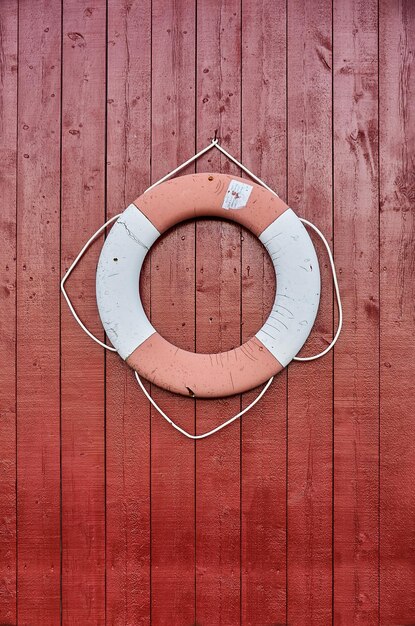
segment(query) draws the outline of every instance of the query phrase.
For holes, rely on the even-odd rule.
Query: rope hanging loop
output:
[[[220,145],[216,136],[206,147],[149,187],[135,203],[141,208],[131,205],[122,213],[111,218],[91,236],[74,260],[61,282],[61,289],[72,315],[86,334],[102,347],[120,354],[134,368],[137,381],[146,397],[165,420],[183,435],[194,440],[208,437],[238,419],[255,405],[267,391],[275,374],[292,360],[309,361],[322,357],[332,349],[339,337],[343,320],[341,300],[333,257],[327,240],[316,226],[303,218],[297,218],[272,189]],[[276,299],[270,317],[254,338],[239,348],[241,359],[246,361],[250,387],[243,378],[235,384],[230,368],[229,375],[231,382],[222,383],[221,376],[216,375],[211,386],[205,384],[209,356],[183,352],[184,358],[178,362],[184,370],[194,371],[193,359],[197,363],[204,358],[201,374],[196,381],[197,396],[202,397],[215,397],[243,392],[265,380],[268,372],[268,380],[256,399],[242,411],[207,433],[193,435],[177,425],[162,410],[147,391],[138,374],[143,371],[146,378],[159,385],[159,378],[152,379],[152,366],[151,360],[158,352],[165,369],[171,368],[168,388],[181,393],[188,393],[180,385],[175,388],[177,364],[172,357],[171,346],[157,334],[146,317],[140,300],[134,316],[142,319],[136,330],[131,332],[132,319],[125,316],[131,306],[121,306],[115,315],[107,296],[113,290],[108,262],[117,262],[129,245],[140,269],[147,251],[163,230],[180,220],[179,207],[166,209],[164,216],[159,210],[155,217],[151,209],[158,198],[163,198],[164,190],[161,185],[214,147],[246,173],[257,185],[249,185],[247,180],[218,174],[185,176],[172,182],[175,186],[197,182],[204,189],[207,180],[211,181],[216,177],[216,184],[224,188],[223,204],[213,211],[213,215],[233,219],[257,233],[270,254],[278,279]],[[101,319],[114,346],[109,346],[91,333],[79,318],[65,289],[67,279],[95,239],[113,222],[116,222],[104,244],[97,270],[97,297]],[[311,330],[318,308],[320,280],[315,251],[302,224],[314,230],[324,243],[330,262],[339,313],[338,327],[331,343],[324,351],[309,357],[296,356]],[[265,211],[256,210],[251,216],[249,209],[249,197],[259,196],[258,185],[272,195],[265,208],[270,214],[266,221]],[[291,332],[296,316],[296,301],[301,302],[301,315],[309,326],[307,330],[300,329],[300,337]],[[311,297],[301,299],[295,291],[290,295],[292,286],[302,282]],[[305,249],[311,272],[306,265],[296,266],[296,260]],[[114,300],[121,301],[125,290],[120,278],[115,284],[122,285]],[[207,203],[201,203],[201,216],[212,204],[212,195]],[[124,346],[120,331],[123,326],[130,331],[124,335],[129,338]],[[136,276],[132,272],[129,285],[136,291]],[[279,262],[282,249],[289,262],[284,265]],[[105,315],[109,310],[111,323],[107,325]],[[302,242],[296,248],[290,239]],[[293,300],[289,307],[283,297]],[[260,378],[251,378],[260,369]],[[298,267],[311,274],[307,278]],[[121,323],[114,329],[114,318]],[[213,374],[218,369],[212,364]],[[130,350],[136,343],[139,348]],[[169,206],[164,200],[162,206]]]

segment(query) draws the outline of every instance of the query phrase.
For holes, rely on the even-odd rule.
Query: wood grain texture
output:
[[[82,333],[65,306],[62,310],[62,570],[62,624],[103,624],[105,619],[105,480],[104,447],[105,387],[103,350]],[[62,272],[66,269],[85,241],[105,219],[105,81],[106,9],[105,2],[96,2],[92,8],[85,0],[66,0],[63,7],[63,85],[62,108]],[[81,317],[94,333],[103,336],[95,302],[95,274],[98,246],[94,246],[68,281],[68,288]]]
[[[414,71],[415,37],[415,5],[411,2],[381,1],[380,6],[379,50],[380,88],[379,127],[380,131],[380,199],[381,215],[380,232],[381,254],[380,262],[381,314],[380,372],[381,376],[380,451],[380,623],[385,625],[394,624],[413,624],[415,620],[415,499],[413,486],[415,425],[413,415],[415,392],[415,364],[414,360],[415,342],[414,322],[415,280],[415,250],[414,246],[415,220],[414,194],[415,188],[415,118],[413,105],[415,92]]]
[[[116,355],[107,352],[106,369],[106,555],[106,614],[107,624],[150,624],[150,410],[148,402],[140,391],[132,372]],[[107,207],[108,217],[120,212],[138,196],[150,184],[151,74],[151,2],[110,1],[108,6],[107,145]],[[150,292],[149,267],[142,282],[141,296],[148,303]]]
[[[171,428],[155,410],[151,412],[151,618],[153,623],[171,625],[193,624],[195,617],[195,550],[194,445]],[[160,0],[152,2],[152,183],[194,154],[195,96],[195,3],[183,0],[169,4]],[[162,238],[156,245],[150,257],[151,267],[151,319],[157,330],[167,339],[188,350],[195,350],[195,288],[194,265],[195,245],[193,224],[183,224]],[[194,400],[175,396],[153,386],[152,394],[164,411],[190,432],[194,431],[195,409]]]
[[[240,622],[240,425],[237,421],[214,437],[196,442],[196,623],[204,624],[211,623],[236,624]],[[204,147],[216,131],[223,146],[239,157],[240,151],[241,81],[240,74],[240,39],[241,17],[239,1],[233,0],[225,4],[198,2],[197,9],[197,149]],[[226,351],[240,345],[241,258],[241,228],[217,219],[196,222],[196,351],[205,353]],[[200,434],[215,427],[240,410],[240,396],[212,401],[196,400],[196,433]],[[238,169],[215,149],[197,162],[197,171],[218,171],[239,173]]]
[[[414,381],[414,166],[414,3],[409,0],[228,0],[96,0],[31,1],[1,0],[0,19],[0,624],[36,626],[165,624],[183,626],[357,625],[408,626],[415,623]],[[319,225],[334,248],[344,306],[344,328],[334,353],[314,363],[293,363],[276,380],[255,409],[218,435],[195,444],[174,431],[147,403],[128,366],[86,338],[59,297],[59,279],[90,234],[154,182],[207,144],[216,131],[223,145],[274,188],[299,213]],[[200,219],[177,226],[163,236],[145,262],[140,288],[147,313],[163,336],[186,350],[223,350],[255,335],[274,299],[274,275],[268,256],[255,238],[231,223]],[[151,393],[165,411],[186,430],[202,432],[244,407],[259,391],[220,401],[199,401],[170,394],[152,386]],[[87,254],[67,284],[73,303],[90,330],[104,338],[95,303],[95,269],[103,238]],[[325,251],[315,239],[322,272],[322,307],[304,353],[316,352],[329,343],[337,317]],[[186,171],[239,171],[215,149]]]
[[[286,459],[287,413],[287,371],[277,377],[266,395],[257,406],[242,418],[241,465],[242,553],[241,557],[242,595],[242,624],[286,623]],[[286,2],[277,2],[243,0],[242,12],[242,161],[285,199],[287,183],[286,154],[287,145],[286,120]],[[242,245],[242,341],[256,333],[268,315],[275,296],[275,273],[268,254],[255,237],[244,231]],[[259,390],[243,395],[243,407],[252,401]]]
[[[2,356],[0,360],[0,623],[16,623],[17,588],[16,581],[17,570],[16,501],[16,305],[16,248],[17,126],[17,67],[18,51],[17,47],[18,17],[17,1],[11,0],[0,4],[0,183],[2,192],[0,196],[0,236],[2,243],[0,250],[0,294],[2,315],[0,326],[0,351]]]
[[[340,625],[378,623],[378,489],[379,349],[378,150],[378,94],[377,3],[355,0],[347,3],[334,1],[333,23],[334,61],[334,250],[340,279],[345,320],[341,339],[335,350],[334,365],[334,622]]]
[[[288,383],[288,624],[332,624],[332,429],[333,377],[332,354],[316,361],[290,364]],[[332,43],[331,2],[309,2],[293,1],[288,7],[288,204],[303,217],[316,224],[329,240],[332,233]],[[322,285],[322,294],[319,311],[312,333],[300,355],[304,356],[320,353],[331,342],[333,327],[333,304],[332,277],[326,251],[321,241],[312,236],[319,258]]]
[[[60,84],[61,16],[60,5],[46,0],[37,4],[22,3],[19,8],[18,140],[17,243],[17,463],[18,601],[17,614],[18,623],[30,625],[57,623],[60,613],[60,456],[59,423],[60,409],[59,386],[59,276],[60,132]]]
[[[17,422],[18,469],[17,473],[18,515],[18,618],[20,624],[39,624],[55,621],[59,615],[60,585],[59,579],[60,561],[59,500],[59,306],[58,288],[59,272],[59,148],[60,110],[60,7],[53,7],[50,2],[44,2],[34,10],[27,4],[21,6],[19,13],[19,103],[18,170],[20,178],[18,188],[17,304],[19,312],[17,323],[17,391],[18,395]]]

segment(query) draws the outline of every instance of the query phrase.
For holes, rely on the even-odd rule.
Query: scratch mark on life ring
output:
[[[275,316],[270,315],[270,318],[280,323],[281,324],[288,330],[288,326],[278,318],[274,317]]]
[[[247,352],[244,346],[240,346],[240,349],[243,354],[250,360],[254,362],[257,360],[257,359]]]
[[[294,319],[294,315],[291,310],[284,306],[280,304],[278,304],[272,308],[273,311],[280,315],[284,317],[288,317],[288,319]],[[289,317],[277,310],[277,307],[282,309],[288,312],[290,316]]]
[[[286,298],[290,300],[294,300],[295,299],[285,294],[279,293],[277,291],[276,296],[281,297],[282,297]],[[281,307],[283,305],[277,305]],[[282,308],[284,308],[283,306]]]
[[[265,243],[264,241],[264,246],[267,246],[269,243],[271,241],[277,237],[283,234],[282,230],[281,232],[278,233],[274,235],[268,240]]]
[[[129,237],[139,245],[143,247],[147,250],[149,250],[148,246],[145,245],[128,227],[126,223],[126,222],[118,220],[118,224],[123,225]]]
[[[232,389],[234,390],[235,389],[234,382],[232,376],[232,372],[230,371],[229,373],[232,385]]]
[[[277,338],[275,337],[269,333],[267,332],[262,328],[261,331],[262,332],[274,340]]]
[[[280,329],[276,327],[272,324],[268,322],[267,322],[263,325],[265,326],[269,326],[274,329],[278,332],[280,333],[281,331]]]

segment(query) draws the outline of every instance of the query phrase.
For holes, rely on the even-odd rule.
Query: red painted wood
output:
[[[197,623],[239,623],[240,609],[240,427],[238,423],[230,426],[217,435],[197,443],[196,458],[196,608]],[[227,223],[208,220],[197,224],[196,271],[197,282],[196,315],[198,336],[196,346],[198,351],[211,352],[231,349],[240,343],[240,329],[238,312],[240,300],[240,228]],[[197,433],[207,432],[240,410],[240,396],[225,399],[197,401]]]
[[[18,605],[18,623],[30,625],[58,623],[60,614],[60,461],[59,420],[60,410],[59,387],[59,264],[60,144],[60,90],[61,6],[53,2],[43,1],[36,4],[21,3],[19,9],[18,137],[17,240],[17,459]]]
[[[288,433],[288,624],[332,624],[332,429],[333,377],[332,354],[310,363],[294,363],[289,367]],[[330,238],[332,231],[332,31],[331,2],[304,2],[297,0],[288,4],[288,204],[300,215],[313,222]],[[312,333],[300,356],[318,354],[331,342],[333,327],[333,307],[332,276],[325,247],[313,236],[321,269],[322,293],[319,311]]]
[[[286,427],[287,377],[284,371],[276,379],[261,402],[242,419],[242,569],[242,623],[248,625],[286,623]],[[262,178],[285,199],[286,191],[286,2],[257,2],[244,0],[242,8],[242,161]],[[267,252],[251,234],[243,232],[242,248],[242,341],[255,334],[267,316],[274,300],[275,288],[274,270]],[[253,400],[259,389],[243,396],[244,407]]]
[[[0,2],[0,231],[0,272],[0,624],[50,625],[62,624],[325,624],[412,625],[415,614],[414,502],[412,484],[414,462],[413,389],[413,178],[414,124],[412,115],[414,10],[409,0],[378,0],[354,0],[315,1],[165,2],[64,0],[62,18],[60,1],[20,2]],[[206,144],[217,128],[222,142],[303,214],[332,236],[345,308],[345,327],[335,353],[316,363],[296,364],[280,375],[255,410],[212,439],[195,444],[183,438],[150,409],[127,366],[83,335],[63,303],[60,318],[59,277],[90,234],[109,216],[122,209],[148,185]],[[141,290],[156,327],[173,342],[189,349],[222,349],[256,333],[273,298],[273,271],[257,240],[235,227],[210,220],[178,226],[164,237],[146,263]],[[153,387],[154,398],[184,427],[199,431],[231,414],[255,395],[213,402],[178,398]],[[81,263],[68,284],[75,305],[88,326],[102,338],[94,292],[97,243]],[[323,267],[322,307],[306,352],[326,346],[332,334],[332,292],[325,254],[317,243]],[[229,169],[226,159],[213,151],[188,171]],[[61,397],[59,393],[59,319],[61,323]]]
[[[11,0],[0,4],[0,75],[2,79],[0,98],[0,178],[2,192],[0,196],[0,238],[2,242],[0,249],[0,285],[1,299],[0,350],[2,357],[0,361],[0,567],[0,623],[16,623],[16,606],[17,602],[16,587],[16,394],[16,189],[17,107],[17,45],[18,11],[17,2]]]
[[[131,371],[117,355],[108,352],[106,370],[106,551],[107,567],[106,572],[107,624],[149,624],[150,612],[150,405],[141,392]],[[108,5],[107,162],[107,198],[108,216],[119,213],[150,184],[150,129],[151,9],[150,2],[120,2],[111,0]],[[142,285],[142,297],[148,303],[150,294],[148,270]]]
[[[415,6],[413,2],[394,2],[385,0],[380,3],[379,59],[380,83],[379,121],[380,137],[380,198],[381,216],[380,231],[381,253],[381,336],[380,371],[381,375],[380,450],[380,532],[380,596],[381,624],[413,624],[415,620],[415,501],[413,485],[413,476],[415,463],[413,401],[415,396],[414,365],[415,340],[413,319],[415,257],[414,242],[414,182],[413,159],[415,144],[415,119],[413,106],[414,82],[413,64],[415,40]]]
[[[341,283],[345,322],[342,337],[335,351],[334,364],[334,619],[336,624],[347,625],[355,623],[378,624],[378,491],[379,347],[378,158],[377,104],[378,99],[377,2],[355,0],[349,2],[335,1],[334,6],[334,63],[334,249]]]
[[[81,332],[65,305],[62,309],[62,598],[62,624],[103,624],[105,619],[105,476],[104,453],[104,351]],[[65,0],[63,8],[63,85],[62,108],[62,272],[67,267],[91,233],[104,221],[105,213],[104,175],[105,171],[105,46],[106,12],[105,2],[96,2],[93,7],[84,0]],[[93,332],[103,337],[95,302],[95,268],[99,246],[94,246],[68,281],[68,289],[81,316]]]
[[[237,624],[240,620],[240,423],[235,423],[211,438],[199,441],[196,447],[196,624]],[[238,157],[240,150],[240,112],[241,108],[240,59],[240,3],[233,0],[224,5],[199,2],[197,9],[197,149],[203,148],[213,136],[216,129],[222,145]],[[240,345],[241,254],[241,229],[235,225],[217,220],[207,220],[196,223],[196,351],[201,352],[221,352]],[[220,400],[196,402],[196,430],[198,434],[210,430],[240,410],[240,396]],[[239,173],[238,169],[215,150],[197,162],[197,171],[219,171]]]
[[[151,414],[151,619],[154,624],[180,625],[193,623],[195,614],[195,580],[194,445],[165,422],[155,410]],[[152,180],[154,182],[193,154],[195,146],[194,138],[195,70],[195,3],[182,0],[167,4],[161,0],[152,0]],[[194,225],[188,224],[177,228],[158,242],[151,256],[151,318],[154,325],[167,339],[188,350],[193,350],[195,345],[195,326]],[[193,400],[173,395],[152,386],[153,397],[172,418],[189,431],[194,431],[195,409]]]

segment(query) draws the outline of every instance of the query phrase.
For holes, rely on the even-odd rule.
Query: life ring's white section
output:
[[[160,235],[158,231],[148,219],[135,205],[131,204],[120,216],[110,231],[102,249],[97,267],[96,282],[96,296],[100,317],[107,335],[122,358],[126,359],[131,353],[155,332],[144,311],[139,294],[139,277],[144,259],[149,249]]]
[[[268,226],[259,237],[270,255],[273,263],[276,275],[276,295],[271,314],[256,336],[280,363],[285,367],[299,351],[305,342],[312,328],[317,314],[320,297],[320,273],[318,261],[312,241],[300,220],[291,209],[287,209],[284,213]]]

